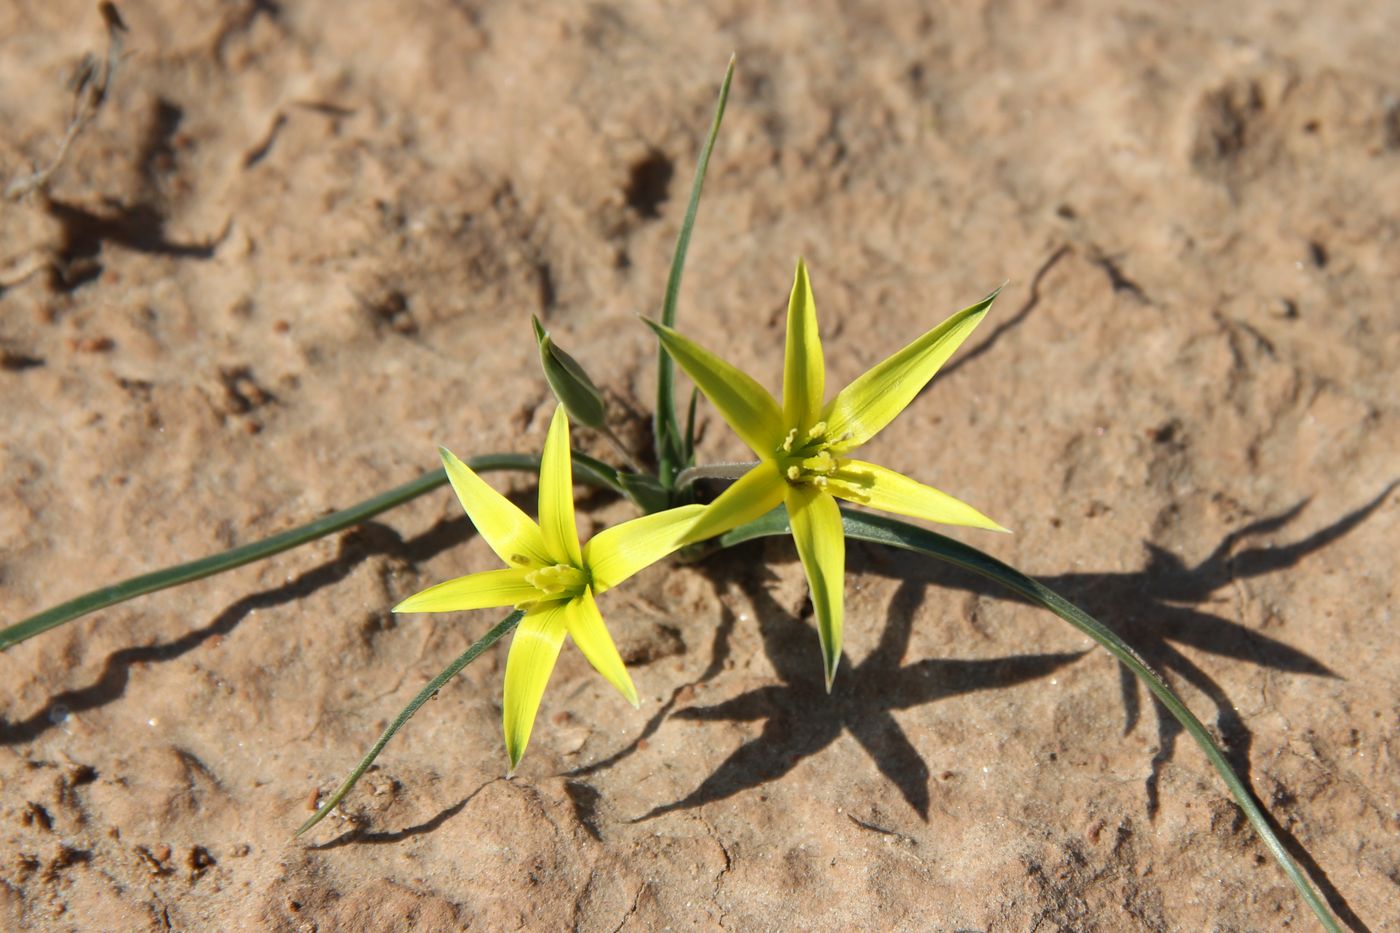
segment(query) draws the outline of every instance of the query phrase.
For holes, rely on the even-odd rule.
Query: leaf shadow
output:
[[[1215,725],[1229,762],[1256,800],[1249,761],[1253,738],[1224,689],[1176,646],[1187,645],[1208,653],[1280,671],[1338,678],[1322,661],[1268,636],[1200,607],[1218,599],[1217,592],[1239,581],[1289,568],[1353,531],[1382,505],[1400,482],[1393,481],[1371,500],[1315,532],[1284,546],[1241,546],[1250,539],[1282,530],[1302,513],[1309,500],[1231,532],[1195,567],[1162,547],[1144,541],[1149,556],[1144,569],[1135,572],[1073,573],[1038,578],[1100,619],[1124,620],[1112,625],[1155,670],[1178,675],[1203,693],[1215,708]],[[929,571],[930,563],[902,553],[891,556],[885,569],[867,568],[906,581],[911,577],[984,596],[1025,601],[971,573],[944,565]],[[1289,829],[1262,807],[1270,827],[1312,879],[1337,917],[1355,931],[1369,931],[1323,869]],[[1152,697],[1160,744],[1151,762],[1145,786],[1149,819],[1154,819],[1159,808],[1159,783],[1166,765],[1173,760],[1183,727]],[[1126,735],[1139,721],[1144,688],[1126,667],[1118,665]]]
[[[490,785],[507,779],[498,777],[484,782],[461,800],[422,822],[399,830],[376,832],[369,832],[363,824],[358,824],[346,832],[326,842],[308,846],[312,851],[323,851],[359,843],[376,845],[397,843],[413,837],[433,832],[461,812],[481,793]]]
[[[1253,522],[1226,535],[1205,559],[1192,568],[1180,557],[1151,542],[1143,542],[1149,558],[1141,571],[1071,573],[1039,577],[1040,581],[1114,628],[1154,669],[1180,677],[1204,695],[1215,709],[1214,723],[1231,765],[1248,782],[1252,735],[1242,722],[1234,703],[1215,680],[1177,645],[1283,672],[1333,678],[1339,676],[1319,660],[1274,638],[1205,608],[1220,599],[1218,592],[1243,580],[1286,569],[1351,532],[1377,509],[1398,485],[1393,481],[1371,500],[1315,532],[1286,545],[1247,545],[1248,540],[1278,532],[1295,520],[1309,503],[1306,499],[1281,512]],[[870,570],[903,580],[913,578],[986,597],[1025,600],[976,575],[901,553],[871,563]],[[1154,698],[1159,743],[1145,784],[1148,813],[1154,818],[1159,806],[1159,783],[1165,766],[1174,759],[1183,728]],[[1145,689],[1125,666],[1119,665],[1119,683],[1124,712],[1124,735],[1139,723]]]
[[[13,745],[32,741],[63,722],[71,714],[92,710],[117,700],[125,693],[134,666],[167,662],[187,654],[217,636],[225,636],[255,612],[289,604],[346,579],[356,567],[373,556],[390,555],[412,562],[425,560],[442,551],[468,541],[476,532],[465,515],[440,520],[421,534],[407,540],[389,526],[371,520],[341,534],[336,556],[284,583],[238,599],[203,626],[158,644],[119,649],[107,657],[97,678],[85,686],[66,690],[51,696],[41,708],[27,718],[13,722],[0,719],[0,745]]]

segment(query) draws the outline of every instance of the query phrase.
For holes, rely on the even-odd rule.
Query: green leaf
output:
[[[658,479],[648,474],[636,473],[618,473],[619,481],[627,497],[646,513],[660,512],[668,508],[671,502],[671,494],[666,488],[662,487]]]
[[[678,235],[662,304],[661,321],[668,326],[674,326],[678,298],[685,261],[708,165],[717,137],[726,105],[735,66],[735,57],[731,56],[719,93],[711,126],[696,168],[687,209]],[[681,440],[675,409],[674,392],[674,366],[664,348],[658,350],[658,370],[657,401],[653,423],[660,482],[669,489],[684,458],[679,448]]]
[[[293,529],[199,559],[157,570],[88,592],[0,630],[0,652],[68,622],[137,597],[222,573],[275,555],[364,522],[373,517],[448,484],[445,469],[439,468],[386,492]],[[622,495],[629,494],[613,468],[585,454],[573,453],[573,467],[577,481],[608,488]],[[520,454],[490,454],[468,459],[465,463],[477,472],[508,471],[539,472],[539,457]]]
[[[296,830],[294,837],[300,836],[319,823],[330,811],[334,809],[356,784],[400,728],[453,677],[474,660],[486,649],[515,627],[525,615],[522,611],[514,611],[457,658],[414,697],[385,730],[351,773],[313,815]]]
[[[694,464],[694,456],[696,436],[696,418],[699,393],[698,388],[693,388],[688,406],[683,453],[681,464],[684,468]]]
[[[1331,933],[1343,931],[1270,825],[1267,817],[1207,730],[1175,692],[1123,639],[1092,617],[1044,585],[975,548],[936,533],[888,517],[842,509],[842,518],[846,536],[934,557],[997,582],[1026,599],[1048,609],[1098,643],[1133,672],[1192,737],[1225,784],[1258,836],[1320,923]],[[728,547],[759,537],[790,534],[789,518],[781,508],[719,538],[719,546]]]

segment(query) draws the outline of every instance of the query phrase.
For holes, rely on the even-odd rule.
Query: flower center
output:
[[[787,482],[792,485],[810,484],[825,490],[835,485],[831,491],[856,501],[864,501],[867,497],[863,493],[873,482],[873,477],[861,471],[850,468],[850,461],[838,456],[850,448],[846,437],[834,438],[827,437],[827,422],[818,422],[803,435],[797,428],[791,429],[776,454],[779,468]]]
[[[538,597],[517,603],[516,609],[529,609],[541,603],[568,600],[581,596],[590,583],[590,575],[583,569],[567,564],[556,564],[541,567],[525,575],[525,581],[538,590]]]

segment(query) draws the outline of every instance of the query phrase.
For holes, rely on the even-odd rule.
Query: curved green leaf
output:
[[[447,484],[446,472],[440,468],[389,491],[296,528],[210,556],[140,575],[84,594],[0,630],[0,651],[82,616],[146,594],[212,576],[282,552],[361,523],[377,515]],[[574,452],[574,472],[580,482],[605,487],[626,495],[616,470],[588,456]],[[538,473],[539,457],[516,454],[492,454],[468,459],[465,463],[477,472],[512,470]]]
[[[499,639],[514,628],[525,614],[517,609],[505,618],[451,663],[405,706],[348,776],[314,814],[295,831],[294,838],[303,834],[322,820],[352,789],[400,728],[453,677]]]

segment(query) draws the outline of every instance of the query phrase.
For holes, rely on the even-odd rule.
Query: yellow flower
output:
[[[997,293],[956,314],[856,379],[824,405],[825,371],[813,300],[805,265],[799,261],[789,303],[782,406],[756,381],[669,327],[647,321],[670,353],[760,461],[711,503],[686,536],[685,544],[712,537],[752,520],[785,503],[798,552],[810,584],[829,691],[841,653],[843,613],[844,537],[837,498],[935,522],[1003,531],[1007,530],[960,500],[879,465],[851,458],[850,454],[887,425],[913,399],[985,316]]]
[[[688,527],[703,510],[703,506],[688,506],[646,516],[603,530],[581,548],[576,526],[572,489],[572,462],[567,415],[561,405],[555,410],[541,461],[538,525],[445,448],[440,451],[447,475],[461,503],[477,530],[508,567],[457,578],[428,588],[396,605],[394,612],[444,612],[510,606],[526,612],[511,641],[505,674],[503,728],[512,774],[523,756],[546,684],[567,633],[595,669],[635,707],[639,704],[636,690],[593,598],[680,547]]]

